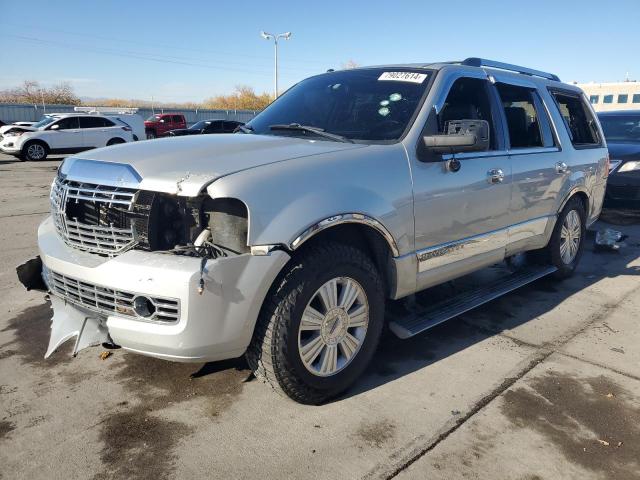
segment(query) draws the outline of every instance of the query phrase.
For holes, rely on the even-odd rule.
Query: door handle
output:
[[[567,172],[568,170],[568,165],[564,162],[560,161],[555,164],[555,169],[558,174],[563,174]]]
[[[487,172],[487,181],[491,184],[495,184],[503,182],[504,178],[504,172],[500,169],[492,169]]]

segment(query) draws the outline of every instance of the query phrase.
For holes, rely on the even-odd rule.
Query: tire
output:
[[[38,141],[29,141],[23,146],[20,158],[24,161],[41,161],[45,160],[48,154],[49,150],[47,145],[42,142]]]
[[[554,274],[554,278],[563,279],[572,276],[581,258],[584,248],[584,243],[586,236],[586,214],[583,202],[577,197],[572,197],[565,206],[559,215],[550,240],[546,248],[541,251],[543,260],[559,269]],[[577,236],[577,246],[575,241]],[[571,244],[576,245],[571,248]]]
[[[146,133],[146,138],[149,139],[153,139],[157,138],[156,132],[152,130],[147,130]]]
[[[109,140],[106,145],[107,146],[115,145],[125,143],[125,140],[124,140],[120,138],[113,138]]]
[[[320,404],[342,393],[362,374],[376,350],[384,322],[384,290],[382,280],[371,259],[358,249],[335,242],[311,247],[299,256],[292,259],[273,285],[262,307],[252,341],[246,353],[247,360],[255,375],[271,385],[276,391],[304,404]],[[323,298],[334,298],[329,303],[338,306],[327,310]],[[333,281],[336,285],[333,296],[327,294]],[[340,308],[352,299],[351,308]],[[306,313],[304,328],[302,328],[302,313]],[[304,363],[302,352],[307,353]]]

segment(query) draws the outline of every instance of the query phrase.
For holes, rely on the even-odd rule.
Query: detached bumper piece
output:
[[[108,332],[103,320],[89,317],[84,312],[69,305],[63,300],[55,296],[50,298],[54,312],[52,320],[51,333],[49,344],[45,355],[45,359],[49,357],[58,347],[71,338],[77,337],[72,354],[74,356],[81,350],[88,347],[111,342]]]

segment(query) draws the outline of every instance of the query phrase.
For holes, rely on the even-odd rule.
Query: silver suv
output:
[[[362,373],[376,350],[385,321],[397,336],[408,337],[544,275],[569,276],[580,259],[586,229],[600,214],[608,170],[608,154],[599,123],[581,91],[552,74],[472,57],[461,62],[373,67],[325,73],[299,82],[235,134],[164,139],[95,150],[63,161],[51,190],[51,216],[40,225],[38,235],[40,258],[19,267],[19,276],[30,289],[40,286],[49,292],[54,311],[48,355],[69,338],[76,337],[74,351],[105,341],[134,352],[180,362],[213,361],[245,355],[256,374],[298,402],[320,403],[344,391]],[[389,319],[384,304],[506,260],[511,262],[511,274],[421,312]]]

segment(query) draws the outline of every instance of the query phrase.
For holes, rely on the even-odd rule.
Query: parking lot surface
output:
[[[577,274],[567,281],[541,280],[409,340],[401,341],[388,334],[367,374],[341,398],[320,407],[302,406],[280,397],[251,375],[242,359],[205,365],[169,363],[115,350],[103,361],[100,347],[85,349],[74,359],[67,344],[45,362],[51,312],[41,293],[27,292],[17,282],[14,266],[36,255],[36,227],[48,212],[48,191],[60,159],[36,163],[16,162],[12,157],[0,156],[0,455],[0,477],[9,479],[108,478],[279,478],[376,478],[617,479],[640,478],[640,220],[610,212],[594,228],[613,227],[629,235],[619,253],[594,252],[591,233]]]

